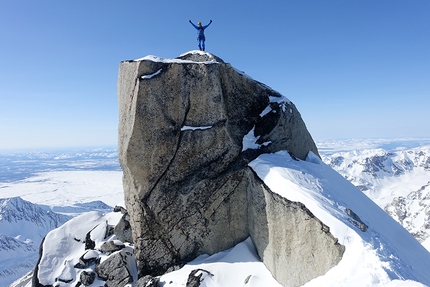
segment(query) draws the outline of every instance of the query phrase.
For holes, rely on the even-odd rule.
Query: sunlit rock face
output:
[[[203,253],[211,254],[231,247],[250,236],[255,244],[261,258],[277,280],[285,286],[298,286],[324,273],[340,261],[344,249],[317,218],[308,211],[305,206],[291,202],[272,193],[246,164],[261,154],[287,150],[296,158],[304,159],[309,151],[319,155],[315,144],[294,104],[267,86],[250,78],[212,54],[197,51],[185,54],[176,59],[163,59],[152,56],[133,61],[125,61],[120,64],[118,84],[119,110],[119,158],[124,173],[123,182],[127,209],[129,213],[136,258],[140,276],[161,274],[171,267],[190,260]]]

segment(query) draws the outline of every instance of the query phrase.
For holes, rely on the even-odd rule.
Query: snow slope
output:
[[[403,226],[420,241],[424,244],[430,236],[430,145],[400,148],[399,144],[393,149],[379,147],[322,153],[323,161],[329,165],[361,190]]]
[[[42,238],[46,235],[47,232],[61,225],[70,219],[71,217],[44,210],[43,208],[30,202],[23,200],[19,197],[0,199],[0,227],[1,233],[13,237],[26,243],[31,243],[35,244],[37,248],[40,243]]]
[[[219,287],[217,286],[234,287],[240,286],[253,287],[265,286],[278,287],[282,287],[272,276],[258,256],[255,248],[250,238],[230,249],[210,256],[206,255],[202,255],[190,262],[180,270],[165,274],[160,279],[160,283],[170,287],[179,287],[184,286],[191,271],[201,269],[208,272],[202,271],[203,275],[202,277],[203,281],[200,287],[208,286]]]
[[[344,256],[340,263],[326,274],[309,282],[306,286],[374,286],[392,284],[392,280],[411,280],[430,285],[430,253],[412,236],[372,201],[349,182],[311,153],[306,161],[295,160],[285,151],[274,154],[264,154],[249,164],[272,190],[290,200],[302,202],[318,218],[330,227],[331,232],[346,248]],[[352,209],[368,227],[366,233],[359,230],[345,211],[347,208]]]

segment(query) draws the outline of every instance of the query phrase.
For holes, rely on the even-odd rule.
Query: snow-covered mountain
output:
[[[87,203],[79,203],[69,206],[57,206],[51,207],[44,205],[35,204],[17,197],[11,198],[0,198],[0,286],[5,286],[35,267],[38,257],[38,252],[41,241],[48,232],[62,225],[75,216],[84,213],[92,211],[107,212],[113,211],[111,207],[100,201],[96,201]]]
[[[430,145],[408,148],[400,148],[401,144],[396,149],[384,148],[370,148],[339,151],[322,152],[323,161],[334,169],[356,186],[402,225],[430,250]]]
[[[13,198],[6,198],[0,199],[0,286],[5,286],[13,281],[17,276],[21,276],[33,268],[37,260],[39,246],[44,236],[51,230],[60,226],[72,217],[45,210],[40,206],[24,200],[19,197]]]
[[[0,199],[0,229],[2,233],[26,243],[34,243],[37,247],[40,243],[42,238],[51,230],[58,227],[71,218],[70,216],[55,213],[48,210],[48,211],[37,205],[24,200],[19,197],[10,198]]]
[[[0,286],[7,286],[15,280],[34,268],[38,258],[38,248],[32,244],[28,244],[9,236],[0,233]]]
[[[72,217],[89,211],[110,212],[113,208],[105,203],[114,205],[122,201],[121,173],[118,162],[116,149],[108,148],[106,149],[76,149],[62,150],[8,152],[0,153],[0,217],[0,286],[7,286],[15,280],[33,269],[37,262],[39,246],[42,239],[49,231],[60,226]]]

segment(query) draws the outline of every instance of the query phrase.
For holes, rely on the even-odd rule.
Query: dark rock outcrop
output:
[[[84,286],[88,286],[92,284],[94,281],[96,277],[96,273],[91,271],[82,271],[80,275],[80,281]]]
[[[146,275],[138,280],[134,285],[134,287],[158,287],[159,285],[159,278],[157,277],[153,277],[150,275]]]
[[[104,261],[96,266],[95,271],[99,277],[106,281],[105,284],[106,287],[122,287],[129,283],[133,282],[133,276],[129,266],[129,260],[132,255],[132,251],[127,251],[125,248],[109,257]]]
[[[153,57],[120,63],[118,87],[120,121],[119,126],[119,156],[124,175],[123,180],[126,204],[131,225],[139,276],[163,274],[170,266],[192,259],[202,253],[211,254],[229,248],[251,236],[261,258],[277,280],[285,286],[298,286],[324,273],[339,262],[343,253],[343,248],[318,219],[313,216],[303,205],[291,202],[271,192],[246,164],[261,154],[287,150],[298,159],[304,159],[309,151],[319,155],[315,144],[294,104],[273,90],[239,72],[218,58],[208,53],[188,53],[177,59],[163,60]]]
[[[102,244],[101,248],[100,246],[100,251],[107,254],[111,254],[116,251],[118,251],[124,248],[125,248],[125,246],[121,241],[117,240],[115,241],[108,241]]]
[[[208,271],[203,269],[195,269],[191,271],[189,275],[186,283],[186,287],[199,287],[204,279],[203,275],[208,276],[215,276]]]
[[[114,234],[116,235],[117,239],[123,241],[121,242],[133,243],[131,227],[130,225],[128,213],[124,213],[117,225],[114,228]]]
[[[348,208],[346,208],[345,212],[350,216],[349,221],[357,227],[363,232],[366,232],[368,228],[368,227],[360,218],[357,214],[350,209]]]
[[[89,252],[84,253],[79,259],[78,263],[74,265],[74,268],[80,269],[84,269],[95,263],[98,257],[98,253],[89,251]]]

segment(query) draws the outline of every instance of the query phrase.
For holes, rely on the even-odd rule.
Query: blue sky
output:
[[[196,1],[186,0],[94,1],[23,0],[19,1],[0,1],[0,149],[113,145],[117,144],[117,127],[118,119],[116,85],[119,61],[140,58],[147,55],[174,58],[185,52],[196,49],[196,32],[187,20],[207,22],[212,19],[213,23],[206,31],[206,50],[220,57],[238,69],[278,91],[295,103],[314,139],[430,137],[430,0],[348,0]]]

